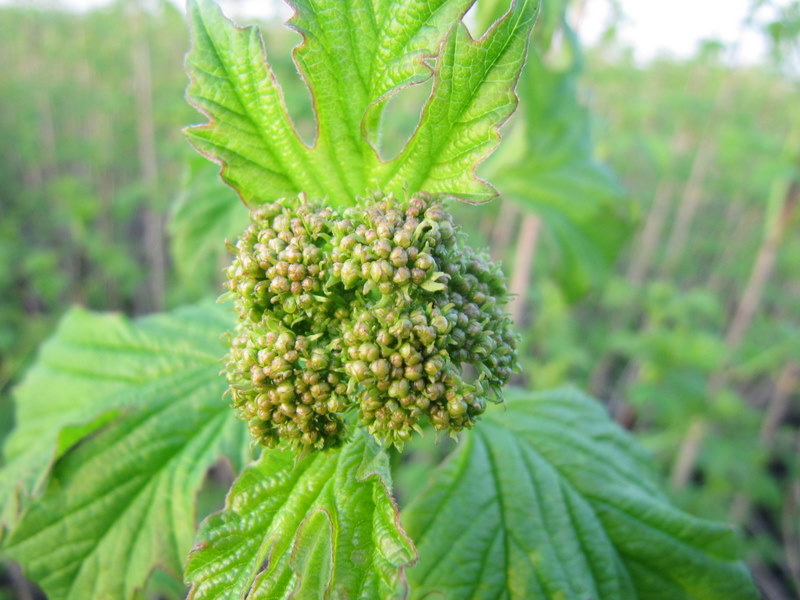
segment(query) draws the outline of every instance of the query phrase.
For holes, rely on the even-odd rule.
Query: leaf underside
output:
[[[222,177],[251,205],[302,192],[315,197],[325,197],[334,205],[352,205],[357,197],[375,189],[406,195],[422,191],[449,195],[475,202],[491,199],[496,191],[473,174],[477,166],[498,144],[497,130],[517,106],[513,88],[523,64],[530,31],[538,8],[534,0],[515,0],[506,16],[478,41],[473,40],[460,20],[475,0],[365,0],[324,3],[299,0],[290,3],[296,11],[289,25],[303,35],[303,43],[295,49],[295,60],[314,100],[317,136],[311,148],[300,139],[287,112],[281,89],[269,64],[257,28],[237,28],[224,17],[212,0],[189,0],[189,18],[192,34],[192,49],[187,59],[189,101],[209,119],[208,123],[186,129],[190,140],[199,151],[222,165]],[[388,163],[380,159],[380,122],[387,98],[403,87],[421,83],[433,77],[433,90],[423,109],[417,128],[400,155]]]
[[[537,599],[652,600],[750,600],[758,597],[745,566],[737,560],[738,543],[732,529],[689,516],[670,505],[657,486],[642,452],[628,435],[611,422],[598,404],[574,391],[564,390],[537,395],[514,393],[504,409],[493,410],[465,440],[458,452],[435,473],[430,484],[403,513],[403,521],[419,552],[420,563],[408,572],[413,597]]]
[[[218,375],[224,348],[219,337],[230,326],[227,312],[211,303],[134,321],[112,314],[94,314],[75,308],[64,318],[55,336],[44,345],[37,361],[16,394],[18,426],[6,444],[5,482],[19,483],[21,492],[35,497],[24,500],[22,515],[7,515],[12,526],[3,544],[3,552],[21,563],[27,575],[43,588],[50,599],[132,598],[156,565],[177,576],[194,534],[195,497],[209,467],[226,453],[239,465],[249,452],[249,435],[222,398],[225,383]]]
[[[244,472],[230,491],[225,509],[203,523],[186,569],[187,581],[193,585],[189,598],[196,600],[307,598],[405,598],[404,569],[416,560],[414,548],[399,525],[397,510],[390,495],[387,457],[364,432],[359,432],[342,449],[314,453],[300,460],[291,450],[267,450],[258,462]]]

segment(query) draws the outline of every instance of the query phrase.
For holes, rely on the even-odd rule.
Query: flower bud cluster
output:
[[[260,206],[251,213],[252,223],[232,250],[236,257],[228,271],[228,287],[234,298],[239,321],[228,358],[227,373],[233,402],[259,442],[271,446],[287,441],[300,449],[320,449],[339,444],[345,438],[345,413],[358,413],[358,418],[378,440],[401,445],[426,420],[436,429],[454,432],[472,426],[489,401],[499,401],[498,393],[515,367],[515,339],[505,308],[508,297],[503,277],[497,265],[465,245],[442,203],[423,193],[404,202],[378,192],[349,209],[336,210],[301,196]]]

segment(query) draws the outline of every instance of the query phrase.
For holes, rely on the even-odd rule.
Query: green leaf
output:
[[[259,461],[244,472],[231,489],[224,510],[208,518],[201,527],[195,549],[188,559],[186,578],[193,585],[190,598],[194,600],[305,598],[390,598],[403,596],[405,589],[403,570],[414,562],[416,557],[413,545],[400,527],[396,507],[389,493],[390,481],[387,457],[364,432],[360,432],[341,449],[314,453],[300,460],[291,450],[266,450]]]
[[[189,0],[189,12],[193,44],[186,66],[191,78],[189,101],[210,119],[209,124],[188,129],[189,138],[200,151],[223,165],[223,178],[238,191],[246,203],[261,202],[303,191],[313,197],[326,197],[335,205],[352,205],[356,197],[378,187],[404,194],[420,191],[448,194],[470,200],[488,200],[495,192],[471,173],[494,148],[499,138],[497,130],[517,105],[513,89],[524,60],[528,37],[536,12],[535,0],[518,0],[504,19],[486,36],[475,43],[460,20],[475,0],[369,0],[322,2],[299,0],[290,3],[296,11],[290,23],[304,38],[295,51],[296,62],[312,95],[317,127],[316,144],[310,149],[298,137],[288,115],[279,85],[267,61],[259,33],[255,28],[239,29],[223,17],[211,0]],[[400,88],[429,80],[435,62],[434,88],[416,132],[398,158],[387,164],[379,156],[381,115],[387,99]]]
[[[377,157],[367,138],[377,143],[377,129],[383,103],[397,88],[422,82],[430,78],[432,68],[424,61],[437,55],[440,45],[452,26],[475,0],[359,0],[355,2],[315,2],[311,0],[295,0],[292,4],[296,11],[290,23],[304,38],[304,43],[295,50],[297,64],[313,95],[317,118],[318,134],[316,142],[317,160],[323,161],[331,174],[327,189],[343,195],[342,201],[347,203],[376,183],[370,172],[377,163]]]
[[[185,133],[199,152],[221,164],[221,175],[239,194],[246,204],[259,203],[304,191],[314,196],[324,196],[324,190],[310,161],[307,148],[298,137],[287,111],[280,86],[267,62],[262,39],[256,27],[238,28],[225,18],[212,0],[189,0],[188,15],[193,46],[187,57],[187,70],[191,78],[186,98],[209,119],[209,123],[188,128]]]
[[[25,504],[23,513],[3,543],[5,554],[21,563],[27,575],[42,587],[51,599],[130,598],[143,586],[156,565],[176,576],[192,541],[195,497],[208,469],[225,453],[240,464],[250,443],[247,431],[222,398],[224,381],[218,374],[224,349],[220,337],[230,324],[225,309],[208,304],[133,321],[114,314],[94,314],[75,308],[63,320],[55,336],[44,345],[40,357],[17,392],[18,426],[6,445],[9,473],[22,476],[23,489],[31,493],[31,486],[41,480],[39,493]]]
[[[248,211],[228,187],[222,184],[212,166],[205,159],[193,153],[188,163],[182,189],[173,206],[169,227],[172,255],[177,270],[185,289],[197,295],[206,295],[221,279],[224,261],[229,262],[224,240],[235,241],[249,223]]]
[[[609,419],[600,405],[573,390],[563,390],[536,395],[524,392],[514,393],[506,407],[493,410],[465,439],[460,449],[435,474],[427,489],[415,498],[402,517],[410,536],[415,540],[420,556],[419,564],[408,572],[414,597],[421,598],[438,590],[447,598],[572,599],[722,600],[753,599],[758,597],[747,570],[737,559],[738,542],[731,528],[694,518],[673,507],[657,486],[646,457],[630,436]]]
[[[12,517],[10,509],[15,491],[24,497],[33,493],[38,483],[46,479],[50,465],[79,441],[116,418],[124,407],[138,404],[142,394],[148,395],[148,388],[140,389],[136,385],[168,383],[180,375],[182,366],[217,360],[224,352],[219,337],[227,326],[227,318],[220,308],[201,306],[141,320],[134,325],[119,314],[96,315],[80,309],[72,309],[62,320],[54,336],[41,347],[37,360],[15,392],[16,426],[3,447],[5,466],[0,472],[0,499],[5,508],[4,517]],[[214,357],[210,358],[208,348],[214,349]]]
[[[456,24],[444,44],[436,64],[433,92],[425,106],[417,129],[400,155],[384,168],[381,180],[385,189],[399,192],[419,190],[450,195],[473,202],[487,201],[497,194],[491,185],[475,176],[477,165],[494,150],[499,141],[498,129],[513,112],[517,103],[514,87],[524,62],[530,31],[536,16],[538,3],[533,0],[518,0],[513,3],[510,11],[479,40],[474,41],[463,23]]]

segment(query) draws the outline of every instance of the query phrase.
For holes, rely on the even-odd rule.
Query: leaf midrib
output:
[[[585,501],[587,506],[597,523],[601,525],[601,529],[606,533],[605,520],[597,513],[596,505],[601,504],[619,513],[623,514],[629,519],[653,532],[657,535],[665,537],[685,549],[686,553],[694,554],[698,553],[699,549],[666,531],[653,526],[648,522],[629,513],[617,506],[609,503],[601,496],[583,492],[576,487],[568,476],[564,474],[556,464],[551,461],[545,454],[541,453],[534,443],[528,440],[526,446],[530,451],[534,453],[553,470],[563,484],[577,497]],[[626,556],[612,539],[608,538],[609,542],[615,553],[615,560],[625,572],[627,576],[631,578],[625,562],[621,559],[622,555]],[[703,548],[700,554],[709,554],[721,560],[729,560],[729,557],[721,556]],[[523,438],[514,435],[513,443],[523,449],[522,442]],[[668,576],[669,581],[673,582],[678,587],[685,589],[682,582]],[[651,566],[637,560],[633,561],[651,570]]]
[[[448,117],[448,127],[447,134],[442,136],[438,142],[429,142],[427,156],[441,155],[441,150],[451,138],[450,134],[458,120],[475,100],[476,92],[486,81],[487,76],[496,66],[498,62],[505,54],[511,44],[515,41],[520,22],[525,11],[521,8],[511,33],[505,37],[501,49],[483,70],[479,82],[472,86],[469,94],[458,106],[455,115],[455,121],[449,118],[453,105],[452,81],[448,81],[449,90],[446,100],[446,113]],[[476,41],[472,37],[468,31],[459,32],[459,28],[464,28],[463,24],[456,24],[448,35],[455,38],[452,43],[445,39],[442,51],[439,56],[434,73],[434,78],[440,71],[445,51],[450,45],[452,56],[456,55],[456,47],[459,42],[460,33],[466,36],[467,51],[477,50],[483,44],[491,40],[491,35],[499,28],[497,24],[486,33],[483,37]],[[408,164],[408,159],[414,152],[419,134],[422,130],[418,128],[413,137],[395,160],[387,164],[389,168],[385,172],[383,178],[385,184],[393,180],[402,167]],[[425,106],[419,122],[423,123],[429,119],[430,109],[433,105],[438,85],[435,86],[431,96],[431,100]],[[423,172],[414,178],[419,182],[414,187],[421,186],[429,178],[433,165],[433,161],[428,161],[428,166]],[[456,64],[454,58],[450,58],[452,65]]]
[[[88,562],[89,557],[93,556],[114,528],[128,513],[128,509],[144,494],[151,490],[169,470],[169,466],[184,452],[194,439],[198,439],[214,428],[218,422],[223,423],[215,437],[221,435],[227,420],[227,408],[221,401],[219,405],[225,408],[187,438],[187,443],[176,447],[175,451],[166,457],[159,468],[141,476],[143,483],[133,494],[123,510],[119,511],[111,520],[101,535],[93,538],[93,543],[90,551],[80,558],[80,564],[67,589],[67,598],[72,597],[75,585]],[[26,544],[45,536],[54,527],[59,525],[73,514],[84,512],[119,490],[112,488],[105,493],[93,497],[87,502],[75,508],[67,515],[63,515],[57,520],[52,522],[32,535],[9,545],[9,548]],[[137,429],[144,426],[151,421],[161,417],[162,412],[175,406],[172,401],[163,401],[153,405],[151,414],[138,425]],[[207,384],[201,377],[197,377],[199,384],[183,395],[184,403]],[[133,429],[117,439],[113,445],[116,446],[132,435],[138,430]],[[74,568],[74,560],[66,563],[60,571],[54,571],[51,575]],[[199,375],[209,367],[204,366],[186,374],[192,377]]]
[[[265,532],[264,537],[259,547],[246,578],[248,585],[242,588],[244,594],[240,596],[240,600],[247,600],[251,594],[259,591],[260,583],[255,582],[259,577],[263,578],[272,573],[280,563],[280,558],[276,561],[271,559],[263,572],[260,568],[269,553],[273,550],[276,535],[273,529],[276,520],[293,498],[295,491],[304,479],[315,479],[315,476],[309,475],[312,465],[319,465],[319,459],[325,457],[315,456],[308,468],[302,471],[292,485],[285,501],[274,511]],[[310,501],[305,505],[304,516],[301,522],[309,516],[312,509],[332,484],[333,478],[328,477]],[[335,461],[329,468],[337,472],[342,452],[338,452]],[[294,547],[295,540],[293,536],[288,552]],[[257,503],[263,507],[263,499]],[[323,462],[322,467],[317,467],[322,469],[326,466]]]

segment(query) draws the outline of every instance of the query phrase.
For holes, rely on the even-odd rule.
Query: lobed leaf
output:
[[[403,570],[417,559],[413,545],[400,527],[396,507],[389,493],[390,479],[387,458],[366,433],[358,432],[353,440],[340,449],[314,453],[301,459],[291,450],[266,450],[259,461],[244,472],[231,489],[224,510],[208,518],[201,527],[196,547],[188,559],[186,579],[193,584],[190,599],[199,600],[305,598],[391,598],[404,596],[405,584]]]
[[[418,127],[407,145],[398,157],[383,168],[381,181],[385,189],[398,192],[418,190],[446,194],[474,202],[486,201],[497,195],[491,185],[475,176],[474,172],[480,162],[493,151],[499,142],[498,129],[514,111],[517,103],[514,87],[525,60],[529,34],[537,13],[538,3],[534,0],[517,0],[502,20],[498,21],[480,40],[474,41],[463,23],[456,24],[444,44],[436,64],[433,91],[424,108]]]
[[[310,161],[307,148],[298,137],[287,111],[281,89],[267,61],[262,39],[257,27],[239,28],[225,18],[213,0],[189,0],[188,15],[193,47],[187,57],[186,66],[191,79],[187,94],[188,101],[210,120],[207,124],[190,127],[186,131],[188,138],[199,152],[221,164],[221,177],[236,190],[246,204],[255,204],[297,194],[301,190],[315,196],[324,196],[325,189]]]
[[[3,553],[21,563],[27,575],[42,587],[51,599],[132,598],[157,565],[176,575],[191,544],[195,496],[208,470],[225,452],[239,464],[248,453],[249,435],[223,400],[224,383],[218,375],[219,360],[224,351],[219,337],[230,324],[224,310],[207,304],[133,321],[114,314],[101,315],[74,308],[63,320],[55,336],[44,345],[38,360],[17,392],[17,427],[5,446],[8,463],[3,472],[8,483],[20,478],[22,491],[35,497],[23,502],[23,509],[3,543]]]
[[[513,89],[524,59],[528,36],[536,14],[535,0],[518,0],[488,35],[475,43],[460,20],[475,0],[357,0],[353,2],[291,1],[295,13],[289,24],[303,36],[303,43],[295,49],[295,61],[311,93],[316,116],[317,138],[311,149],[299,139],[288,115],[280,88],[266,59],[260,36],[255,28],[240,29],[225,19],[210,0],[189,0],[193,47],[186,64],[191,79],[188,100],[211,120],[208,124],[187,129],[191,141],[201,152],[222,164],[222,176],[250,204],[304,192],[313,197],[326,197],[334,205],[352,205],[357,197],[378,188],[409,194],[419,191],[448,194],[469,200],[486,200],[495,194],[491,187],[473,176],[474,169],[495,147],[499,138],[497,130],[517,106]],[[381,117],[386,100],[400,87],[421,83],[433,74],[435,85],[415,134],[397,160],[383,164],[379,155]]]
[[[403,520],[419,551],[420,563],[408,573],[414,597],[541,599],[567,598],[674,600],[733,600],[758,598],[750,576],[738,557],[738,543],[731,528],[691,517],[672,506],[658,488],[645,457],[630,436],[610,421],[598,403],[574,391],[565,390],[535,395],[517,392],[507,404],[507,410],[493,410],[467,438],[455,455],[439,469],[428,486],[403,513]]]
[[[431,75],[431,67],[424,61],[437,55],[442,42],[452,26],[475,0],[361,0],[354,2],[317,2],[313,0],[296,0],[291,3],[296,11],[289,24],[304,37],[303,44],[295,49],[295,59],[314,99],[318,130],[316,156],[321,171],[330,173],[327,189],[330,195],[341,196],[341,202],[348,203],[376,183],[372,172],[379,159],[367,139],[377,142],[378,128],[383,101],[400,87],[426,81]]]

